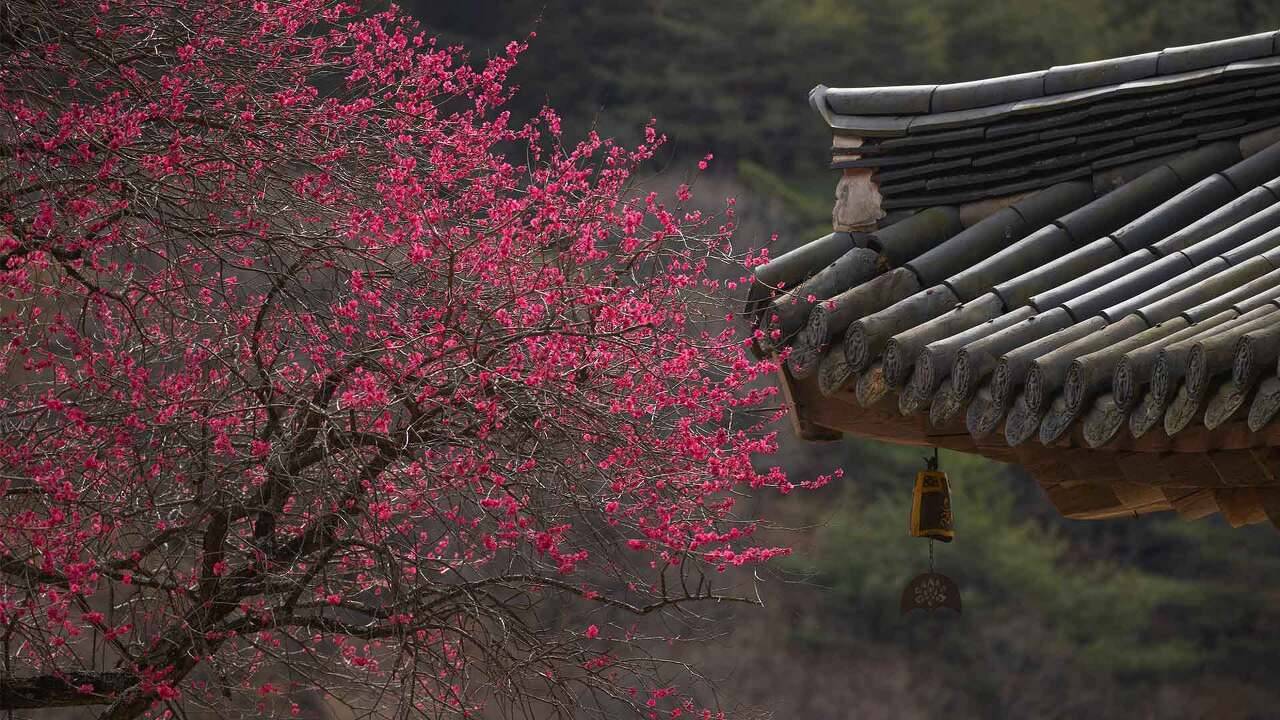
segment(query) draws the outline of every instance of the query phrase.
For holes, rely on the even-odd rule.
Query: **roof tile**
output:
[[[1157,65],[1160,55],[1158,51],[1138,55],[1063,66],[1055,66],[1048,71],[1045,80],[1045,94],[1049,95],[1121,83],[1151,76],[1157,74]]]
[[[881,273],[809,310],[801,331],[792,334],[789,363],[819,374],[823,394],[845,383],[853,367],[860,370],[857,398],[910,415],[929,409],[930,422],[948,421],[962,412],[974,437],[990,435],[1004,423],[1009,444],[1031,439],[1077,447],[1119,442],[1124,434],[1143,435],[1158,423],[1175,432],[1196,423],[1228,433],[1243,422],[1230,416],[1251,398],[1249,383],[1267,382],[1279,389],[1280,330],[1280,150],[1280,33],[1271,33],[968,83],[882,88],[814,89],[813,104],[841,135],[867,137],[863,150],[842,147],[835,162],[873,169],[884,208],[908,217],[869,236],[830,237],[756,270],[764,276],[812,277],[844,247],[860,247]],[[1237,387],[1228,350],[1256,318],[1274,346]],[[1273,390],[1250,413],[1254,430],[1275,419],[1280,390]],[[1189,367],[1192,345],[1215,332],[1228,333],[1204,345],[1197,368]],[[962,228],[959,204],[990,199],[965,211],[980,220]],[[1159,448],[1168,438],[1149,435],[1143,441]]]
[[[825,98],[829,107],[836,113],[852,115],[888,115],[921,114],[930,112],[930,100],[936,86],[930,85],[916,85],[863,88],[834,88],[827,91]]]
[[[1168,48],[1159,54],[1157,72],[1161,75],[1165,75],[1189,71],[1267,56],[1275,52],[1276,31],[1271,31],[1254,35],[1239,37],[1187,46]]]
[[[1044,95],[1045,78],[1049,71],[1043,70],[974,81],[940,85],[934,89],[930,105],[930,112],[937,113],[965,110],[1039,97]]]

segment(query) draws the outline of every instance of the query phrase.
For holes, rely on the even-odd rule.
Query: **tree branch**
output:
[[[117,695],[136,685],[141,680],[135,673],[123,671],[105,671],[91,673],[73,672],[25,677],[0,677],[0,709],[7,710],[81,706],[107,704]]]

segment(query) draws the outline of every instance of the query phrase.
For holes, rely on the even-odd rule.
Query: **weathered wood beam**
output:
[[[1190,490],[1169,488],[1164,491],[1174,509],[1183,519],[1192,520],[1204,518],[1219,511],[1219,506],[1211,489]]]
[[[1275,528],[1280,529],[1280,488],[1256,488],[1255,493],[1260,505],[1267,517]]]
[[[833,441],[841,438],[841,433],[827,426],[817,424],[810,415],[809,409],[797,401],[796,387],[785,367],[779,367],[777,373],[778,381],[793,429],[797,437],[811,441]]]
[[[1225,488],[1213,490],[1214,498],[1227,522],[1234,528],[1266,521],[1267,516],[1259,501],[1254,488]]]

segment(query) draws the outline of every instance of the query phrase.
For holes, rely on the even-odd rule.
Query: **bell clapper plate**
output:
[[[958,585],[948,577],[934,571],[934,539],[949,543],[955,538],[948,480],[946,474],[938,470],[937,451],[935,447],[933,458],[926,458],[927,469],[917,473],[913,494],[909,532],[912,537],[923,537],[929,539],[929,571],[913,578],[904,589],[899,607],[903,615],[914,609],[934,610],[948,608],[960,613],[962,607]]]

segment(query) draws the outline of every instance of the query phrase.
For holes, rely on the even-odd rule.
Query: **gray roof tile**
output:
[[[895,152],[901,149],[914,149],[979,139],[985,136],[985,129],[981,127],[972,127],[946,131],[929,134],[920,134],[897,138],[891,138],[879,142],[878,147],[886,152]]]
[[[1075,137],[1066,137],[1044,142],[1040,142],[1001,152],[994,152],[976,156],[971,163],[976,167],[985,167],[1005,163],[1011,160],[1048,153],[1075,145]]]
[[[863,148],[836,148],[833,165],[872,169],[887,210],[904,219],[871,235],[832,236],[757,270],[758,276],[818,277],[834,255],[860,254],[881,273],[839,294],[839,311],[812,310],[821,343],[807,348],[809,329],[791,335],[795,371],[812,372],[823,356],[871,370],[879,394],[908,390],[892,406],[942,422],[963,412],[970,431],[987,436],[1005,422],[1007,442],[1031,439],[1080,446],[1118,442],[1126,427],[1136,436],[1161,423],[1174,432],[1197,422],[1209,429],[1235,426],[1230,410],[1247,402],[1249,387],[1228,388],[1221,379],[1230,364],[1227,348],[1254,317],[1272,338],[1280,300],[1280,32],[985,80],[947,85],[841,89],[815,88],[810,101],[838,134],[865,138]],[[1030,193],[964,229],[959,203]],[[1199,370],[1188,366],[1192,343],[1209,328],[1236,334],[1216,339]],[[771,305],[772,290],[759,284],[751,290],[749,310]],[[1276,417],[1268,406],[1249,416],[1257,428]],[[1263,362],[1270,374],[1280,356],[1280,340]],[[1170,343],[1177,343],[1176,353],[1153,365]],[[886,278],[907,289],[884,293]],[[950,312],[958,300],[969,310]],[[836,353],[821,350],[836,340]]]
[[[930,150],[886,157],[863,157],[856,159],[836,161],[832,163],[832,168],[892,167],[926,162],[934,156]]]
[[[1159,54],[1157,72],[1162,75],[1178,73],[1268,56],[1274,52],[1276,31],[1259,34],[1166,49]]]
[[[935,158],[961,157],[965,156],[982,157],[994,152],[1014,147],[1018,147],[1034,143],[1038,140],[1038,134],[1032,133],[983,142],[942,147],[937,148],[934,152]]]
[[[1146,158],[1180,152],[1194,148],[1198,144],[1194,138],[1179,142],[1166,144],[1159,147],[1145,149],[1126,153],[1102,160],[1094,161],[1091,165],[1092,170],[1097,171],[1137,161]]]
[[[835,113],[851,115],[895,115],[928,113],[931,108],[930,100],[936,86],[927,85],[898,86],[863,88],[830,88],[825,95],[826,102]]]
[[[1064,125],[1070,125],[1086,120],[1095,114],[1095,110],[1091,106],[1081,109],[1063,112],[1048,112],[1025,119],[1017,119],[998,122],[987,127],[985,133],[987,139],[994,140],[1011,136],[1038,132],[1048,128],[1054,128]]]
[[[1160,51],[1138,55],[1063,66],[1056,66],[1050,69],[1045,79],[1045,93],[1049,95],[1115,84],[1156,75]]]
[[[1123,114],[1104,117],[1078,124],[1044,130],[1039,137],[1044,140],[1050,140],[1055,138],[1081,135],[1114,128],[1139,122],[1148,116],[1143,112],[1132,112]]]
[[[954,159],[940,160],[892,170],[876,173],[877,180],[882,183],[894,182],[900,180],[914,178],[957,169],[967,167],[972,163],[971,158],[963,157]]]
[[[1139,377],[1123,388],[1112,385],[1130,351],[1195,336],[1181,332],[1206,326],[1223,313],[1235,318],[1264,306],[1275,308],[1280,282],[1280,144],[1240,159],[1240,142],[1220,142],[1194,147],[1094,198],[1091,181],[1066,183],[1031,195],[962,230],[953,209],[938,207],[940,198],[959,199],[984,189],[1005,191],[1018,183],[1003,183],[1008,176],[1066,161],[1070,154],[1032,154],[974,172],[928,174],[902,182],[935,188],[918,196],[934,205],[860,243],[855,236],[825,239],[815,249],[867,246],[881,253],[881,261],[930,290],[871,304],[868,311],[841,316],[850,329],[828,327],[828,339],[841,336],[845,354],[855,344],[857,363],[893,378],[881,390],[888,393],[911,390],[893,403],[907,413],[929,411],[939,419],[964,411],[987,434],[1007,416],[1016,427],[1005,438],[1018,443],[1037,435],[1059,442],[1084,442],[1076,424],[1089,422],[1097,403],[1112,403],[1102,414],[1127,414],[1150,383],[1150,376]],[[1136,432],[1174,416],[1176,430],[1205,419],[1186,414],[1212,395],[1216,385],[1202,380],[1192,396],[1182,397],[1175,381],[1158,402],[1140,404],[1133,413]],[[1083,355],[1105,374],[1088,377],[1085,386],[1072,369]],[[929,379],[917,388],[913,369],[931,352]],[[957,300],[976,308],[969,319],[948,311]],[[786,275],[812,275],[813,269],[791,260]],[[1035,310],[1053,323],[1021,320]],[[856,295],[873,285],[874,279],[845,292]],[[971,187],[979,189],[948,193],[952,186]],[[1167,321],[1168,327],[1148,332],[1148,328]],[[989,375],[983,394],[975,392]],[[950,361],[954,367],[931,368]]]
[[[1268,118],[1232,127],[1228,129],[1206,132],[1199,134],[1196,139],[1202,142],[1234,137],[1245,134],[1280,126],[1280,117]]]
[[[949,175],[928,180],[926,186],[931,191],[978,185],[989,185],[1028,175],[1036,169],[1030,165],[1016,166],[983,172]]]
[[[1013,112],[1014,103],[1003,103],[994,105],[941,112],[936,112],[926,115],[910,116],[908,124],[909,132],[929,132],[959,128],[990,122],[997,119],[1009,116]]]
[[[941,113],[983,107],[1038,97],[1044,95],[1044,83],[1047,72],[1042,70],[1013,75],[937,86],[934,90],[930,104],[930,112]]]

